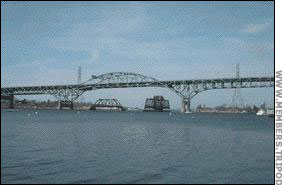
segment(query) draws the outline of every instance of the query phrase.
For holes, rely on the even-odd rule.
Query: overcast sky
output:
[[[261,76],[274,76],[274,2],[5,2],[1,1],[1,86],[19,86],[65,84],[77,83],[77,74],[78,66],[82,66],[82,81],[89,79],[92,74],[98,75],[108,72],[133,72],[143,74],[163,80],[168,79],[192,79],[230,77],[235,77],[235,64],[240,63],[240,77]],[[119,89],[91,91],[83,95],[86,100],[95,102],[97,98],[117,98],[124,106],[144,106],[145,99],[154,95],[164,95],[170,102],[172,108],[180,108],[181,99],[168,89],[156,88],[137,88],[135,89]],[[225,103],[230,104],[234,93],[234,90],[212,90],[200,93],[193,99],[192,108],[200,104],[213,106]],[[260,105],[264,101],[273,106],[273,88],[266,89],[243,89],[242,93],[245,103]],[[53,96],[40,96],[44,99],[51,98]]]

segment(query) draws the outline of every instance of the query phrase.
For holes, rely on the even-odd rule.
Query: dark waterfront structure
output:
[[[73,110],[74,108],[73,102],[71,101],[59,101],[59,105],[58,106],[60,110],[67,109]]]
[[[146,99],[144,111],[159,111],[161,112],[165,110],[169,110],[170,109],[169,100],[164,99],[164,97],[162,96],[153,96],[155,97]]]
[[[1,95],[1,100],[6,101],[10,102],[9,103],[9,107],[7,108],[12,109],[14,108],[14,98],[15,100],[14,95]]]
[[[95,103],[95,104],[91,106],[90,110],[109,111],[124,111],[126,110],[120,103],[117,99],[98,99]]]

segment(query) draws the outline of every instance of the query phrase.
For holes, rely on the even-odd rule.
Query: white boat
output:
[[[258,115],[260,116],[261,115],[267,115],[266,111],[262,109],[260,110],[255,114]]]

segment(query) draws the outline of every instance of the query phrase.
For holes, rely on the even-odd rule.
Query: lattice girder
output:
[[[160,81],[154,78],[139,74],[134,73],[122,72],[115,72],[113,73],[107,73],[102,75],[96,76],[93,75],[91,79],[81,84],[73,85],[60,85],[42,86],[20,87],[13,87],[1,88],[1,95],[22,95],[45,94],[50,94],[61,100],[68,101],[73,101],[75,100],[86,91],[101,89],[114,88],[148,87],[161,87],[168,88],[178,95],[184,98],[193,98],[197,94],[201,92],[206,90],[217,89],[240,88],[249,88],[270,87],[274,87],[274,77],[263,77],[233,78],[208,79],[202,80],[180,80]]]
[[[217,89],[221,89],[240,88],[254,88],[269,87],[273,87],[274,85],[274,81],[261,81],[263,82],[255,81],[251,82],[247,81],[243,82],[242,80],[234,82],[215,81],[215,80],[209,82],[207,79],[207,82],[192,83],[186,82],[177,84],[173,83],[174,84],[169,85],[169,87],[174,89],[179,93],[185,98],[190,98],[191,99],[196,95],[201,92],[208,90]]]

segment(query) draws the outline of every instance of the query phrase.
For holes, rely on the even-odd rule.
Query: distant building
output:
[[[196,112],[216,112],[216,109],[215,108],[207,107],[204,105],[203,106],[199,105],[196,109]]]

